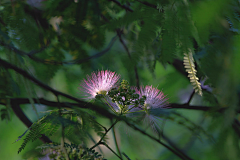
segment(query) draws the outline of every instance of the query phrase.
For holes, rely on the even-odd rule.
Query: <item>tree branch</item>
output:
[[[25,55],[31,58],[32,56],[33,55],[41,52],[50,46],[48,46],[49,44],[49,42],[47,42],[47,45],[37,50],[29,51],[31,52],[27,53],[18,49],[13,46],[6,44],[2,41],[0,41],[0,45],[5,47],[10,50],[11,50],[20,55],[23,56]]]
[[[29,128],[33,124],[24,113],[20,107],[18,103],[13,100],[10,101],[11,107],[13,110],[13,111],[15,114],[23,123],[24,124]],[[38,138],[44,143],[50,143],[52,142],[48,137],[43,134],[42,133],[42,137]]]
[[[186,155],[186,154],[183,150],[179,149],[180,148],[167,137],[163,134],[162,135],[163,139],[173,148],[184,155],[184,156],[188,157],[188,155]],[[189,158],[190,158],[190,157],[189,156]]]
[[[131,55],[128,48],[124,42],[121,36],[122,32],[121,30],[117,30],[117,34],[121,43],[126,51],[130,60],[132,59]],[[139,90],[140,88],[139,78],[138,71],[135,63],[134,68],[135,75],[136,81],[136,85]]]
[[[138,2],[152,8],[157,9],[157,6],[153,4],[149,3],[145,1],[135,0]]]
[[[185,70],[183,63],[184,62],[178,59],[174,59],[174,62],[173,60],[172,64],[176,70],[186,77],[188,77],[188,74]]]
[[[154,140],[165,147],[171,151],[175,154],[181,157],[183,155],[179,155],[179,153],[177,153],[172,149],[168,146],[160,141],[154,137],[150,135],[134,125],[135,124],[130,123],[126,118],[116,116],[111,113],[107,114],[102,114],[107,117],[116,118],[123,121],[128,125],[135,130],[136,130],[149,137],[149,138]],[[68,107],[68,108],[72,106],[78,106],[82,108],[92,109],[98,112],[99,113],[99,106],[95,106],[89,103],[83,102],[86,105],[76,103],[72,103],[60,102],[60,105],[63,107]],[[59,106],[59,104],[58,102],[54,102],[46,100],[42,98],[38,99],[33,99],[35,103],[39,103],[50,106],[57,107]],[[28,104],[30,103],[29,99],[25,98],[13,98],[10,100],[19,105],[20,104]],[[109,111],[105,110],[106,113],[109,113],[107,112]],[[86,106],[87,103],[88,106]]]
[[[0,66],[2,66],[6,68],[14,70],[18,73],[22,75],[26,78],[32,81],[42,88],[51,92],[56,95],[60,95],[77,102],[81,104],[86,104],[82,101],[76,98],[61,92],[57,91],[43,83],[38,80],[25,71],[19,68],[4,60],[0,59]],[[90,104],[86,107],[85,108],[91,109],[107,117],[110,117],[122,120],[128,125],[132,128],[140,132],[145,135],[154,140],[168,149],[175,154],[181,158],[186,159],[191,159],[187,157],[185,157],[181,154],[180,154],[171,148],[154,137],[148,134],[128,121],[126,118],[117,116],[111,113],[106,109],[104,109],[101,107],[100,106],[96,107],[94,105]],[[175,105],[173,104],[168,107],[175,108],[179,108],[178,105]],[[201,107],[194,107],[199,109],[197,110],[205,110],[205,108]],[[188,108],[190,107],[185,105],[187,104],[183,104],[182,107],[183,108]],[[82,105],[81,107],[83,107]]]
[[[78,60],[75,60],[67,62],[61,62],[64,64],[79,64],[87,62],[88,60],[97,58],[103,55],[109,51],[117,39],[118,36],[116,36],[118,35],[114,36],[108,45],[107,48],[100,52],[99,52],[92,56],[90,56],[86,58]]]
[[[119,119],[115,120],[115,122],[106,130],[104,134],[98,142],[99,143],[97,143],[92,147],[89,149],[91,150],[98,146],[98,145],[102,143],[102,141],[107,134],[114,126],[119,120],[117,120]]]
[[[195,93],[194,89],[191,94],[187,103],[189,105]]]
[[[118,151],[118,153],[122,159],[122,157],[121,152],[119,148],[119,147],[116,136],[115,130],[115,126],[113,126],[112,131],[113,137],[117,151]],[[112,121],[111,119],[111,123],[114,123]]]
[[[207,111],[216,110],[220,112],[222,112],[228,108],[211,107],[203,106],[196,106],[198,105],[192,106],[188,104],[183,104],[171,103],[168,105],[168,109],[185,109],[194,110]]]
[[[192,160],[192,159],[183,153],[182,152],[178,152],[165,144],[158,139],[150,135],[141,129],[127,121],[125,121],[126,124],[135,130],[139,131],[139,132],[153,140],[157,142],[165,147],[180,158],[186,160]]]
[[[223,112],[228,108],[211,107],[205,106],[201,106],[185,104],[170,103],[166,109],[186,109],[190,110],[207,111],[214,111]],[[76,103],[64,102],[60,102],[60,105],[65,108],[72,108],[72,106],[74,106],[85,109],[97,108],[100,106],[96,106],[90,103],[89,103],[79,100],[81,102]],[[54,107],[58,107],[59,104],[56,102],[47,100],[43,98],[41,98],[37,99],[33,98],[34,103],[39,104],[39,103],[44,105]],[[9,100],[11,100],[20,105],[23,104],[30,104],[30,102],[28,98],[12,98]],[[7,104],[1,102],[0,104],[5,105]],[[2,99],[1,96],[0,99]],[[237,112],[240,113],[240,111]],[[111,118],[113,118],[112,116]]]
[[[78,102],[81,107],[82,108],[86,108],[91,109],[104,116],[109,117],[114,117],[116,118],[117,116],[111,113],[107,110],[105,108],[98,106],[97,108],[96,106],[89,103],[84,102],[76,98],[64,93],[58,91],[54,89],[43,83],[25,71],[19,68],[4,60],[0,58],[0,66],[2,66],[9,69],[15,70],[15,71],[36,84],[40,87],[46,90],[51,92],[55,95],[60,95],[67,98],[72,100]]]
[[[115,0],[109,0],[107,1],[112,1],[113,2],[122,8],[123,8],[127,11],[133,12],[133,10],[127,6],[126,5],[122,5],[119,1]]]
[[[112,151],[112,153],[116,155],[119,159],[123,160],[119,155],[108,146],[105,142],[103,142],[99,143],[105,146],[111,151]]]
[[[43,63],[46,64],[62,65],[65,64],[70,65],[75,64],[79,64],[84,63],[90,60],[90,59],[94,59],[99,57],[103,55],[109,51],[115,42],[118,36],[116,36],[118,35],[114,36],[108,45],[107,48],[100,52],[96,53],[96,54],[83,59],[74,60],[68,61],[62,61],[64,62],[58,61],[54,61],[52,60],[48,61],[38,58],[34,56],[33,55],[43,50],[48,47],[42,48],[41,49],[37,51],[32,51],[28,53],[27,53],[16,48],[10,45],[8,45],[0,41],[0,45],[4,46],[5,47],[10,50],[14,51],[15,53],[20,55],[23,56],[27,56],[31,59],[37,62]]]

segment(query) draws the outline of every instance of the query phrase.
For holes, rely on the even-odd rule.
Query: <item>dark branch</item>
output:
[[[183,63],[184,62],[178,59],[174,59],[174,62],[173,60],[172,64],[176,70],[186,77],[188,77],[188,74],[185,70]]]
[[[169,103],[168,109],[187,109],[192,110],[207,111],[215,111],[222,112],[226,110],[227,108],[212,107],[202,106],[191,106],[188,104],[181,104],[171,103],[170,105]]]
[[[112,1],[113,2],[119,6],[123,8],[127,11],[133,12],[133,10],[127,6],[126,5],[122,5],[119,1],[115,0],[109,0],[107,1]]]
[[[118,29],[117,32],[117,34],[121,43],[126,51],[130,60],[132,59],[131,55],[128,48],[124,42],[121,36],[122,32],[122,31]],[[139,80],[138,71],[135,63],[134,68],[135,75],[136,81],[136,85],[138,89],[140,89],[140,85]]]
[[[188,157],[188,155],[182,150],[173,142],[167,137],[163,134],[162,135],[163,139],[173,148],[177,151],[184,155],[184,156],[189,158],[190,159],[192,158]]]
[[[60,95],[77,102],[81,104],[85,104],[80,100],[76,98],[61,92],[57,91],[36,79],[36,78],[32,76],[25,71],[19,68],[4,60],[0,59],[0,66],[2,66],[6,68],[14,70],[18,73],[22,75],[26,78],[32,81],[42,88],[51,92],[56,95]],[[126,118],[117,116],[111,113],[107,110],[99,106],[97,107],[91,104],[89,104],[87,105],[88,109],[91,109],[101,114],[106,117],[117,118],[115,119],[123,120],[128,125],[132,128],[140,132],[145,135],[154,140],[168,149],[175,154],[181,158],[185,159],[189,159],[189,158],[184,156],[181,154],[180,154],[159,140],[152,136],[148,134],[128,121]],[[174,107],[174,105],[170,105],[173,107]]]
[[[86,108],[91,109],[104,116],[109,117],[117,117],[117,116],[111,113],[102,107],[98,106],[97,108],[96,106],[89,103],[88,103],[86,107],[86,102],[84,102],[76,98],[64,93],[58,91],[52,88],[38,80],[25,71],[15,66],[4,60],[0,59],[0,66],[2,66],[9,69],[15,70],[15,71],[36,84],[40,87],[46,90],[51,92],[55,95],[60,95],[67,98],[72,100],[78,102],[81,107],[82,108]]]
[[[153,4],[149,3],[145,1],[135,0],[138,2],[152,8],[157,9],[157,6]]]
[[[10,50],[11,50],[20,55],[23,56],[25,55],[31,58],[32,56],[33,55],[41,52],[47,48],[49,44],[49,42],[47,42],[47,45],[43,47],[38,50],[34,50],[29,52],[30,53],[27,53],[18,49],[13,46],[6,44],[2,41],[0,41],[0,45],[5,47]]]
[[[116,36],[118,35],[114,36],[108,45],[107,48],[100,52],[95,54],[96,55],[90,56],[88,57],[83,59],[71,61],[69,62],[63,62],[63,64],[79,64],[87,62],[88,60],[97,58],[103,55],[109,51],[113,45],[116,40],[118,36]]]
[[[125,121],[126,124],[135,130],[136,130],[143,134],[144,135],[145,135],[155,141],[162,145],[168,149],[173,153],[179,157],[180,158],[186,160],[191,160],[191,158],[186,155],[182,153],[178,152],[165,144],[156,138],[148,134],[144,131],[136,126],[127,121]]]
[[[140,85],[138,71],[136,65],[134,67],[136,82],[137,88],[140,89]]]
[[[191,94],[187,103],[187,104],[191,104],[190,103],[195,93],[194,89]]]
[[[85,109],[89,109],[89,107],[92,108],[96,108],[100,106],[96,106],[90,103],[85,102],[80,100],[77,101],[79,101],[78,103],[74,103],[64,102],[59,103],[52,101],[47,100],[43,98],[41,98],[37,99],[33,98],[34,103],[38,104],[42,104],[48,106],[54,107],[58,107],[60,103],[60,105],[65,108],[72,108],[72,106],[73,106]],[[227,108],[212,107],[204,106],[192,106],[188,104],[182,104],[170,103],[167,109],[186,109],[190,110],[207,111],[213,111],[224,112]],[[23,104],[30,104],[30,102],[28,98],[11,98],[11,100],[20,105]],[[6,105],[5,103],[1,103],[2,105]],[[237,112],[240,113],[240,111]]]
[[[0,23],[4,25],[2,26],[6,26],[5,22],[3,21],[1,17],[0,18]]]
[[[11,102],[14,102],[15,105],[11,105],[13,106],[14,113],[15,112],[18,114],[20,114],[19,117],[25,117],[20,120],[24,122],[24,124],[27,124],[27,126],[31,126],[32,123],[24,116],[21,114],[25,114],[20,112],[22,111],[19,111],[19,105],[22,104],[28,104],[30,103],[29,99],[25,98],[13,98],[12,97]],[[177,153],[168,146],[163,143],[157,139],[145,132],[139,128],[137,127],[133,124],[127,121],[127,119],[125,118],[118,117],[110,113],[112,115],[113,115],[112,117],[123,120],[126,123],[132,128],[138,131],[152,139],[156,141],[167,148],[175,154],[181,157],[182,156],[178,154],[180,153]],[[46,100],[41,98],[42,99],[33,99],[35,103],[39,103],[51,106],[57,107],[59,106],[59,103],[58,102],[54,102]],[[82,107],[85,108],[91,108],[93,107],[89,107],[90,104],[90,106],[93,104],[88,103],[88,106],[87,106],[78,104],[76,103],[67,103],[61,102],[60,105],[63,107],[68,107],[68,109],[71,105],[76,106]],[[99,106],[96,106],[96,108],[99,108]],[[108,112],[107,110],[106,112]]]
[[[48,46],[50,42],[48,41],[46,45],[38,50],[34,51],[36,50],[30,51],[31,52],[27,53],[27,56],[31,56],[38,53],[42,52],[44,50],[49,47],[50,46]]]
[[[111,149],[111,147],[110,147],[104,142],[100,142],[99,144],[106,146],[108,149],[120,159],[123,160],[116,152]]]
[[[239,137],[240,139],[240,122],[236,119],[234,119],[234,121],[232,125],[232,126]]]
[[[15,114],[28,128],[31,127],[32,123],[33,124],[24,113],[17,102],[16,102],[12,99],[10,102],[12,108]],[[43,134],[42,133],[42,137],[40,137],[40,140],[44,143],[50,143],[52,142],[48,137]]]
[[[173,60],[172,64],[177,71],[182,74],[185,78],[189,79],[188,74],[185,70],[183,63],[183,61],[178,59],[174,59],[174,62]],[[202,90],[206,91],[207,92],[212,93],[211,90],[211,88],[206,85],[206,86],[201,85]],[[215,97],[215,100],[218,104],[218,101]],[[196,64],[195,64],[196,66],[198,65]]]
[[[93,109],[94,106],[96,111],[97,108],[99,108],[99,106],[95,106],[90,103],[82,102],[85,104],[71,103],[61,102],[61,103],[49,101],[42,98],[38,99],[33,99],[35,103],[38,103],[50,106],[57,107],[59,106],[59,103],[62,107],[71,108],[71,106],[77,106],[83,108]],[[146,135],[150,138],[156,141],[167,148],[175,154],[183,158],[185,157],[182,157],[182,154],[179,155],[179,153],[175,153],[175,151],[171,149],[171,148],[160,141],[152,136],[148,134],[139,128],[127,121],[127,120],[120,117],[115,116],[110,113],[112,117],[123,120],[124,121],[132,128],[140,132],[145,135]],[[11,101],[12,101],[19,105],[20,104],[30,104],[30,102],[28,98],[12,98]],[[207,110],[210,110],[211,107],[196,106],[190,106],[188,107],[192,109],[197,108],[197,110],[206,110],[207,107]],[[174,105],[169,105],[173,108],[181,108],[178,106],[183,106],[185,105],[181,105],[173,104]],[[186,110],[186,107],[182,107],[185,108]],[[189,159],[191,158],[186,158]],[[87,103],[87,107],[86,105]]]
[[[5,44],[4,43],[0,41],[0,45],[4,46],[8,49],[13,51],[17,54],[21,55],[22,56],[27,56],[31,59],[37,62],[43,63],[46,64],[60,65],[65,64],[79,64],[84,63],[90,60],[90,59],[94,59],[99,57],[103,55],[109,51],[113,45],[117,38],[117,36],[114,36],[107,47],[107,48],[100,52],[99,52],[92,56],[90,56],[86,58],[77,60],[66,61],[60,62],[62,61],[57,61],[49,60],[49,61],[38,58],[32,55],[38,53],[38,51],[41,51],[45,49],[46,47],[41,49],[37,51],[32,51],[28,53],[27,53],[16,48],[12,46]]]

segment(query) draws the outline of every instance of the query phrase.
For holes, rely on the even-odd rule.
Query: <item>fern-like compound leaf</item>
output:
[[[201,82],[200,84],[198,80],[200,79],[196,76],[196,72],[197,72],[195,68],[194,61],[191,51],[188,53],[184,53],[185,56],[184,57],[183,64],[184,62],[184,67],[186,68],[186,72],[188,72],[188,76],[190,79],[191,84],[192,84],[195,91],[196,92],[201,96],[202,96]]]

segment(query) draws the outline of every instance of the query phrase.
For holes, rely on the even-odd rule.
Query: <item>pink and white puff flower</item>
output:
[[[167,100],[168,100],[165,95],[164,95],[162,91],[158,90],[158,89],[151,86],[148,86],[144,87],[140,87],[140,90],[136,90],[136,93],[138,93],[141,99],[142,96],[146,96],[146,98],[145,102],[143,106],[139,106],[145,111],[145,116],[144,121],[147,121],[151,126],[154,131],[157,132],[157,127],[159,130],[158,119],[160,119],[159,116],[155,116],[154,113],[153,115],[151,109],[157,109],[164,108],[168,105]]]
[[[105,71],[101,70],[103,71],[94,72],[90,75],[91,76],[87,75],[87,78],[82,81],[80,85],[83,88],[79,89],[84,92],[85,99],[94,99],[97,94],[101,94],[106,95],[108,91],[109,91],[114,87],[116,87],[117,83],[120,78],[120,75],[118,75],[114,72],[113,72],[106,70]]]
[[[148,86],[144,87],[140,87],[140,90],[135,91],[139,94],[140,98],[143,96],[146,96],[145,105],[144,103],[144,108],[149,109],[159,108],[163,108],[167,106],[167,99],[165,95],[164,95],[162,91],[158,90],[158,89],[151,86]]]

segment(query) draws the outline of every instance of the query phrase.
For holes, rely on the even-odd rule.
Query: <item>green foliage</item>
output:
[[[10,120],[10,118],[9,111],[5,108],[4,108],[0,110],[0,116],[2,121],[5,120]]]
[[[53,136],[60,129],[58,128],[64,127],[64,136],[69,137],[71,137],[74,132],[75,135],[76,131],[81,134],[81,137],[77,137],[82,140],[83,140],[87,133],[88,128],[91,127],[99,136],[103,136],[102,129],[96,121],[94,121],[92,117],[85,112],[77,112],[81,114],[79,114],[72,112],[74,111],[62,110],[53,110],[33,124],[32,125],[29,129],[29,133],[27,134],[25,139],[18,151],[19,152],[21,152],[29,141],[34,141],[39,138],[43,135],[49,136]],[[78,142],[79,144],[79,141],[75,141]],[[85,122],[88,121],[88,123]],[[22,137],[21,135],[20,138]]]
[[[166,19],[164,23],[164,26],[162,38],[162,51],[160,56],[160,60],[164,63],[169,62],[167,61],[172,62],[173,59],[175,54],[176,54],[176,46],[177,40],[175,36],[177,36],[179,33],[177,24],[178,20],[176,19],[177,17],[175,11],[169,6],[167,7],[165,7],[164,18]]]
[[[78,160],[89,160],[87,159],[105,160],[102,155],[97,152],[94,151],[96,150],[91,150],[87,148],[82,145],[78,145],[72,144],[64,143],[64,148],[66,149],[69,159]],[[56,143],[53,143],[49,144],[44,144],[40,146],[37,147],[37,149],[45,150],[44,152],[49,154],[49,158],[52,158],[57,160],[61,159],[62,160],[66,160],[65,155],[62,149],[61,144]]]

